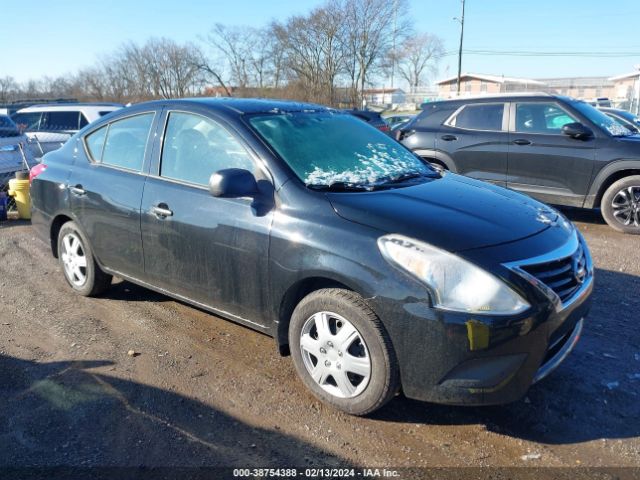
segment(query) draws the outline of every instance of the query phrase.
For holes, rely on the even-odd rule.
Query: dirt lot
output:
[[[398,397],[371,418],[351,418],[322,405],[307,392],[297,378],[289,358],[278,357],[273,339],[123,281],[115,285],[102,299],[81,298],[70,291],[46,245],[34,237],[30,225],[10,220],[0,225],[0,467],[35,465],[112,466],[307,466],[640,466],[640,238],[617,234],[604,225],[597,214],[575,211],[568,213],[587,237],[597,269],[594,305],[578,348],[554,374],[532,388],[524,400],[504,407],[478,408],[446,407],[421,403]],[[127,353],[130,349],[140,354],[132,358]]]

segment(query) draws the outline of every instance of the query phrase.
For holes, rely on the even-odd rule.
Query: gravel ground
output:
[[[392,467],[415,466],[640,466],[640,259],[640,236],[626,236],[610,230],[594,212],[568,211],[591,247],[597,271],[592,310],[576,350],[554,374],[532,388],[525,399],[507,406],[478,408],[448,407],[416,402],[400,396],[369,418],[353,418],[326,407],[313,398],[298,380],[289,358],[278,357],[273,339],[127,282],[118,282],[101,298],[84,298],[73,294],[65,283],[58,264],[27,223],[11,221],[0,224],[0,467],[65,465],[80,466],[342,466]]]

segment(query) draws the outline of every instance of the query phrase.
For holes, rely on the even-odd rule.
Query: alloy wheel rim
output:
[[[612,200],[611,205],[614,216],[618,222],[625,226],[629,226],[640,227],[640,186],[631,186],[618,191]]]
[[[65,272],[67,277],[72,284],[77,287],[81,287],[86,283],[87,277],[87,260],[82,243],[78,236],[74,233],[68,233],[63,237],[62,244],[62,248],[61,257]]]
[[[304,365],[311,377],[324,391],[338,398],[352,398],[360,394],[368,385],[371,375],[371,360],[367,346],[359,331],[345,318],[333,312],[321,311],[308,318],[303,326],[300,336],[300,347]]]

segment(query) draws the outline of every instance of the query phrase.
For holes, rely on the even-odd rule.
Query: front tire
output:
[[[64,224],[61,228],[58,235],[58,258],[68,284],[78,293],[84,296],[94,296],[100,294],[110,286],[112,277],[101,270],[95,260],[89,243],[75,222],[70,221]]]
[[[356,293],[341,289],[322,289],[310,294],[301,301],[293,312],[289,330],[289,343],[294,364],[299,376],[316,397],[340,410],[353,415],[365,415],[384,406],[399,390],[399,371],[396,356],[387,333],[376,315]]]
[[[640,234],[640,175],[625,177],[613,183],[605,192],[602,198],[601,205],[602,216],[610,227],[620,232],[631,234]]]

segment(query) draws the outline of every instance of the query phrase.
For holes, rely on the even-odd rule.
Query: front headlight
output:
[[[455,255],[422,242],[398,234],[391,234],[378,238],[378,245],[382,254],[389,262],[414,276],[426,284],[431,290],[435,306],[450,310],[473,313],[496,314],[517,314],[531,307],[526,301],[503,282],[484,270]]]

